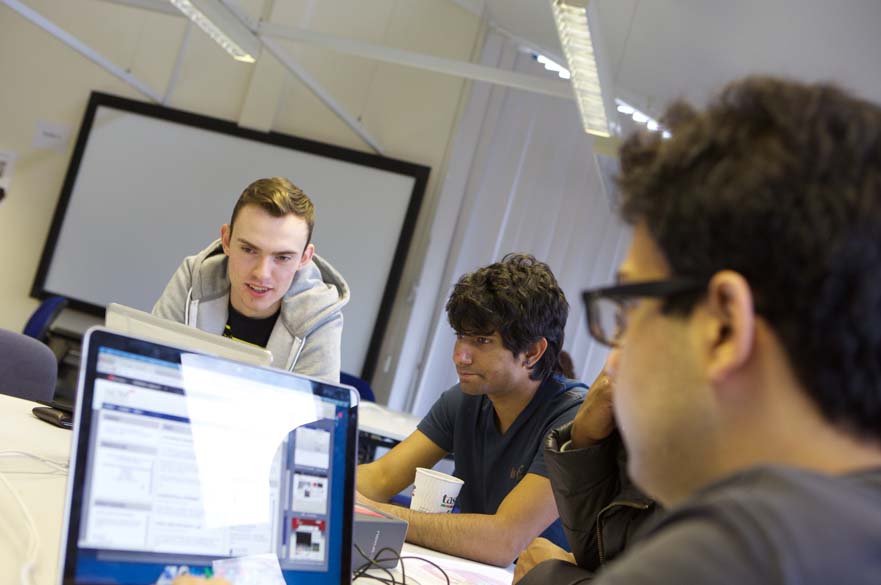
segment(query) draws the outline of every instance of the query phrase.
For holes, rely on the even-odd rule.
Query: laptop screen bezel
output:
[[[85,390],[93,386],[97,375],[97,356],[100,348],[110,348],[179,363],[181,354],[204,354],[110,331],[100,327],[93,327],[85,333],[82,348],[82,358],[79,375],[71,451],[71,457],[61,545],[62,567],[59,580],[62,585],[88,585],[76,580],[76,570],[81,517],[91,434],[93,429],[93,393]],[[295,376],[319,383],[313,386],[313,394],[328,387],[347,390],[349,398],[348,414],[349,422],[346,427],[345,448],[347,462],[343,484],[342,551],[329,550],[329,554],[339,553],[340,585],[349,585],[351,581],[352,534],[355,486],[355,464],[357,451],[358,397],[357,391],[349,386],[273,369],[271,373]],[[248,364],[240,364],[244,367],[259,370],[270,369]],[[224,359],[214,356],[208,356],[214,359]]]

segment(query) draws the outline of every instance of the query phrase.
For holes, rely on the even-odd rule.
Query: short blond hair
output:
[[[274,217],[283,217],[289,214],[293,214],[305,220],[308,227],[307,246],[311,241],[315,212],[313,203],[305,193],[288,179],[281,177],[270,177],[256,180],[245,188],[234,206],[230,222],[230,230],[231,232],[236,218],[242,208],[248,205],[257,205]]]

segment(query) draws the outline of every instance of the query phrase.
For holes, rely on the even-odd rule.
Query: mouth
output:
[[[458,372],[457,373],[460,379],[465,378],[471,378],[476,377],[479,375],[478,374],[470,372],[460,372],[462,371]]]
[[[263,295],[271,291],[273,289],[270,287],[263,287],[246,283],[246,287],[253,293],[257,295]]]

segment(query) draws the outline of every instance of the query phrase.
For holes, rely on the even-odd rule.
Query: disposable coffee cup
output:
[[[411,500],[410,509],[415,511],[431,513],[448,513],[453,509],[464,481],[447,474],[430,469],[418,467],[416,471],[416,475]]]

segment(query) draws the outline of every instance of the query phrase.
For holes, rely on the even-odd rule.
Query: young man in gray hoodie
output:
[[[275,177],[256,180],[244,190],[234,208],[230,222],[221,226],[221,237],[196,255],[187,257],[172,277],[153,309],[154,315],[267,348],[272,352],[275,367],[335,382],[339,380],[342,321],[341,309],[350,299],[349,287],[343,278],[331,265],[316,254],[311,240],[314,223],[314,206],[310,199],[290,181],[284,178]]]

